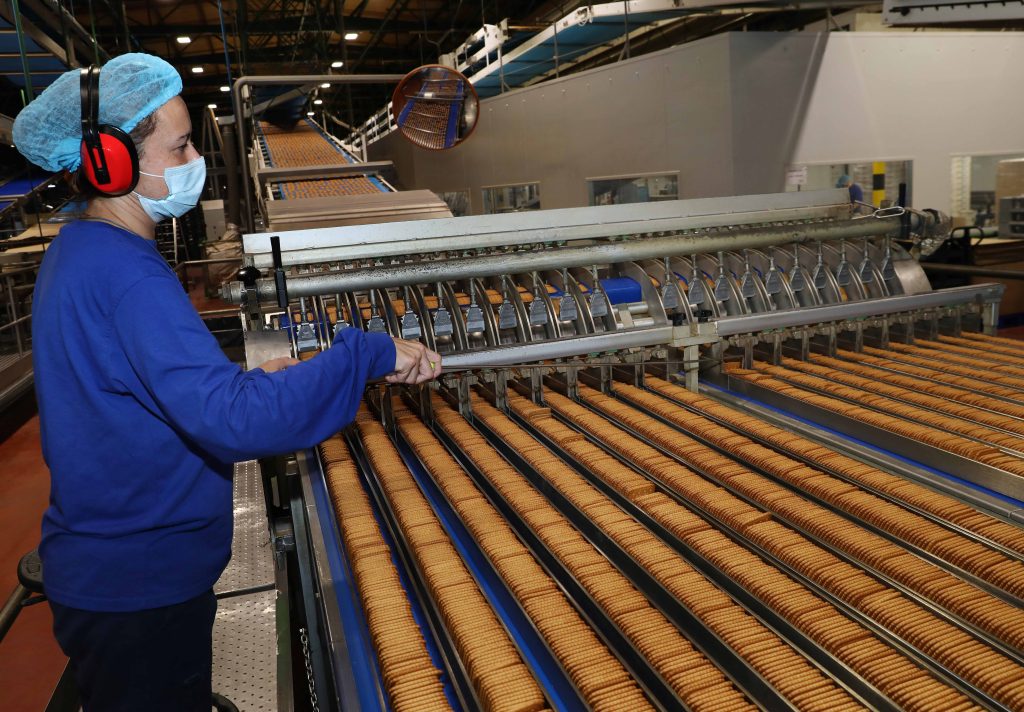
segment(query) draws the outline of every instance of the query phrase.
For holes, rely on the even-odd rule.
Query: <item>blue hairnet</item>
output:
[[[840,176],[836,183],[836,187],[839,188],[845,187],[851,183],[851,177],[845,174]]]
[[[80,165],[81,123],[80,70],[74,69],[61,75],[42,94],[19,113],[13,125],[13,138],[17,150],[34,164],[51,171],[74,170]],[[178,72],[163,59],[143,53],[130,53],[114,58],[101,68],[99,82],[99,123],[117,126],[126,132],[131,131],[144,119],[181,92],[182,82]]]

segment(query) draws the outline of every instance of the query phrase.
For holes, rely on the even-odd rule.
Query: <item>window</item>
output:
[[[537,210],[541,209],[539,183],[528,183],[518,185],[500,186],[484,188],[483,195],[484,213],[488,214]]]
[[[905,182],[907,186],[908,202],[912,202],[910,198],[912,194],[912,173],[913,161],[888,161],[806,165],[798,165],[790,166],[786,173],[785,191],[803,191],[836,188],[840,178],[845,175],[859,188],[863,198],[863,202],[884,207],[897,204],[899,184]]]
[[[442,192],[437,195],[447,204],[454,217],[461,217],[470,214],[470,203],[468,191],[452,191],[448,192]]]
[[[954,156],[952,166],[952,185],[951,214],[959,224],[983,227],[997,227],[1000,221],[1000,203],[1006,199],[1024,194],[1024,153],[990,155]]]
[[[587,180],[590,205],[603,205],[647,202],[678,199],[678,174],[674,173],[619,177],[597,178]]]

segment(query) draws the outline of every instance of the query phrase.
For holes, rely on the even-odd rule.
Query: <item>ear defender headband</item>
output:
[[[99,80],[100,68],[95,65],[81,70],[80,81],[82,137],[81,150],[82,161],[81,170],[86,180],[103,196],[115,197],[129,193],[135,188],[139,178],[138,156],[133,142],[129,135],[120,128],[107,124],[99,124],[98,118],[99,104]]]

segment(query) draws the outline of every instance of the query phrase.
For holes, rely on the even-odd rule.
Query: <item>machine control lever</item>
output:
[[[274,270],[274,276],[277,300],[278,306],[282,309],[287,309],[288,305],[287,283],[285,272],[283,268],[279,236],[270,236],[270,240]]]

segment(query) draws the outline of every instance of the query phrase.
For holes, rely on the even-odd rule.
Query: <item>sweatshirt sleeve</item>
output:
[[[205,452],[225,463],[288,452],[313,446],[337,432],[354,419],[367,381],[389,374],[394,368],[396,356],[394,341],[387,335],[351,328],[340,331],[331,348],[311,359],[270,375],[257,368],[246,372],[227,358],[191,304],[177,280],[169,275],[145,276],[127,289],[113,313],[113,340],[124,352],[131,374],[112,374],[115,380],[135,393],[144,403],[152,404],[171,426]]]

